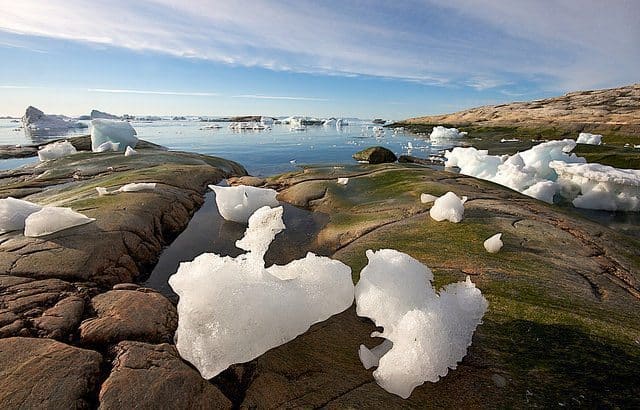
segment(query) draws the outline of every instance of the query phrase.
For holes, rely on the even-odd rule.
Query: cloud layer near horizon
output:
[[[332,1],[321,2],[260,0],[243,7],[232,1],[192,0],[188,2],[168,0],[142,0],[135,2],[120,0],[89,2],[78,0],[19,1],[0,0],[0,30],[20,34],[69,40],[141,51],[151,51],[186,58],[196,58],[234,65],[253,66],[281,71],[349,76],[376,76],[433,84],[468,87],[480,90],[529,82],[548,90],[562,90],[603,87],[638,81],[637,68],[640,64],[640,29],[637,23],[640,12],[640,2],[618,0],[606,2],[591,0],[524,0],[516,2],[492,0],[411,0],[399,2],[374,1],[369,3]]]

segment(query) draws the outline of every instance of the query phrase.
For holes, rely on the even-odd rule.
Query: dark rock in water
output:
[[[360,161],[365,161],[371,164],[375,164],[388,163],[395,162],[397,159],[396,155],[391,151],[386,148],[379,146],[370,147],[356,153],[352,156],[355,160]]]
[[[262,117],[261,115],[249,115],[245,116],[240,116],[232,117],[228,120],[231,122],[260,122]]]
[[[411,163],[423,165],[442,165],[442,161],[433,161],[435,160],[421,158],[409,155],[401,155],[398,159],[399,164],[400,163]]]
[[[177,311],[170,301],[160,294],[153,291],[143,292],[139,290],[113,290],[98,295],[91,300],[91,305],[98,317],[84,321],[80,327],[80,337],[83,344],[90,345],[105,345],[115,343],[124,340],[141,340],[151,342],[170,342],[177,327]]]
[[[29,408],[72,409],[90,407],[88,400],[99,377],[102,357],[99,353],[70,346],[53,340],[17,337],[0,340],[0,408],[6,409]]]
[[[139,407],[171,409],[226,409],[231,408],[231,402],[213,385],[203,379],[197,371],[181,360],[174,346],[167,344],[156,345],[137,342],[126,341],[118,344],[115,349],[116,355],[112,372],[103,384],[99,395],[100,409],[122,409]]]
[[[119,116],[104,112],[95,109],[91,111],[90,115],[90,119],[107,119],[118,120],[122,118]]]
[[[386,123],[386,120],[379,118],[375,118],[377,119],[373,119],[372,122],[373,124],[377,124],[382,125]]]

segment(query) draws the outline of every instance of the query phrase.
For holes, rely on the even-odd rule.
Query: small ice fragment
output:
[[[501,143],[518,142],[521,140],[515,138],[509,139],[504,139],[504,138],[500,140]]]
[[[391,342],[391,349],[384,353],[388,344],[377,351],[360,348],[360,356],[365,366],[373,366],[378,356],[378,366],[373,375],[377,383],[387,391],[407,399],[414,388],[428,381],[435,382],[447,374],[449,369],[455,369],[465,355],[477,325],[481,323],[488,304],[485,298],[468,277],[463,281],[447,285],[437,293],[432,285],[433,275],[429,268],[408,255],[391,249],[384,249],[376,252],[366,250],[368,263],[360,273],[360,279],[355,290],[357,315],[371,318],[376,326],[384,329],[382,333],[375,332],[372,336],[381,337]]]
[[[127,146],[124,154],[126,157],[136,155],[138,152],[129,146]]]
[[[242,185],[231,187],[224,187],[213,185],[208,186],[216,193],[216,203],[220,214],[224,219],[245,224],[248,222],[250,216],[258,209],[264,206],[276,207],[279,204],[276,198],[278,192],[272,189],[254,187]]]
[[[8,197],[4,199],[0,199],[0,233],[18,230],[22,230],[25,225],[25,221],[28,216],[42,209],[42,206],[28,201]]]
[[[115,143],[110,141],[106,141],[92,151],[98,153],[102,152],[117,151],[119,150],[120,143]]]
[[[121,187],[118,191],[123,192],[136,192],[148,190],[155,190],[156,188],[156,183],[130,183]]]
[[[40,161],[50,160],[66,156],[77,152],[74,146],[68,141],[60,141],[58,142],[50,143],[38,151],[38,157]]]
[[[430,134],[430,139],[435,141],[442,140],[450,140],[464,138],[467,134],[467,132],[461,132],[455,128],[448,128],[441,126],[435,126]]]
[[[294,159],[289,161],[291,165],[292,164],[295,164],[296,162],[296,160]]]
[[[589,133],[581,132],[578,137],[576,141],[579,144],[600,145],[602,144],[602,135]]]
[[[341,177],[337,179],[337,183],[341,185],[347,185],[349,181],[349,178],[345,177]]]
[[[107,188],[101,187],[96,187],[96,189],[98,193],[99,196],[111,195],[113,193],[109,192],[108,192]]]
[[[430,194],[422,193],[420,197],[421,203],[427,203],[434,202],[438,197],[435,196]]]
[[[430,210],[430,214],[431,218],[437,221],[441,221],[448,220],[454,223],[458,223],[463,219],[464,211],[464,207],[463,202],[457,195],[452,192],[449,192],[435,200],[434,204]]]
[[[503,244],[501,237],[502,233],[499,233],[492,236],[486,240],[484,242],[484,246],[488,253],[496,253],[502,248]]]
[[[28,216],[25,221],[25,225],[24,236],[31,237],[37,237],[46,235],[70,228],[86,224],[96,220],[74,211],[70,208],[60,207],[44,207],[39,211]]]

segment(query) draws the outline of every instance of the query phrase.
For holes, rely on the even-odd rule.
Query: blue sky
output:
[[[398,119],[418,115],[450,112],[473,106],[546,97],[573,90],[612,87],[637,82],[640,63],[640,1],[543,0],[500,1],[496,0],[308,1],[137,0],[86,1],[82,0],[0,0],[0,114],[21,115],[28,104],[50,113],[81,115],[95,108],[114,113],[220,115],[252,114],[380,117]]]

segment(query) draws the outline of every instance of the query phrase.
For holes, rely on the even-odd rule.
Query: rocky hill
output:
[[[478,107],[450,114],[412,118],[404,121],[405,124],[446,124],[458,126],[472,125],[481,126],[513,126],[529,128],[542,127],[551,127],[569,131],[583,131],[616,132],[640,137],[640,83],[627,86],[609,89],[572,92],[559,97],[523,102]]]

